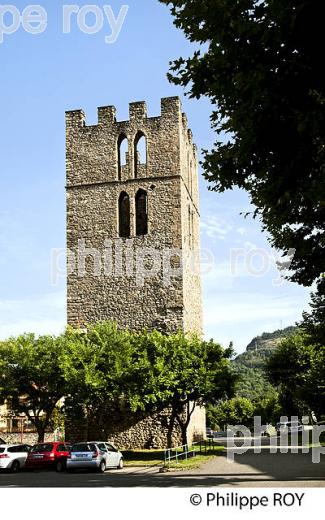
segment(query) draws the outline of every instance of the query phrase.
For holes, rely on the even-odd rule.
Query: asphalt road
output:
[[[325,487],[325,457],[321,455],[321,460],[319,464],[312,463],[311,453],[307,454],[300,453],[272,454],[267,450],[263,450],[261,454],[254,454],[252,450],[237,456],[234,463],[228,461],[226,454],[218,456],[206,463],[197,470],[160,473],[158,468],[128,467],[121,471],[109,470],[103,474],[81,472],[70,474],[64,473],[58,474],[53,471],[22,472],[17,474],[0,473],[0,487],[124,487],[205,487],[223,486],[248,487]]]

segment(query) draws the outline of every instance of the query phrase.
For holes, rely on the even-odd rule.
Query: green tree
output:
[[[181,332],[174,335],[164,336],[158,332],[145,333],[138,337],[137,351],[131,378],[136,382],[136,388],[133,392],[133,409],[142,409],[154,407],[170,407],[170,427],[178,423],[182,433],[182,443],[187,445],[187,430],[196,406],[202,406],[210,402],[216,402],[218,399],[233,395],[236,377],[231,368],[229,360],[233,353],[231,349],[225,349],[212,341],[206,342],[195,336],[187,336]]]
[[[309,344],[309,337],[301,332],[282,341],[280,345],[268,361],[266,367],[267,372],[272,383],[279,387],[280,402],[286,415],[299,415],[308,412],[312,410],[319,414],[325,413],[325,346],[320,347]]]
[[[61,372],[60,361],[64,345],[61,337],[42,336],[38,338],[32,334],[16,337],[0,343],[0,364],[1,368],[0,387],[0,397],[2,401],[7,400],[12,410],[18,414],[25,414],[34,425],[38,434],[38,441],[42,442],[53,412],[56,406],[66,393],[66,382]]]
[[[286,415],[283,411],[282,406],[280,402],[279,394],[275,392],[265,396],[260,397],[260,399],[255,400],[254,403],[255,410],[254,411],[254,415],[261,418],[261,424],[267,424],[269,423],[275,425],[279,420],[281,416]]]
[[[255,406],[249,399],[242,397],[234,397],[234,398],[220,402],[214,406],[210,406],[208,409],[208,420],[212,427],[218,426],[223,429],[231,425],[233,426],[238,425],[251,426],[253,423]]]
[[[316,291],[312,294],[310,306],[312,311],[303,313],[303,321],[299,325],[309,338],[310,342],[321,347],[325,345],[325,275],[318,282]]]
[[[308,286],[323,273],[325,262],[325,185],[324,180],[325,158],[324,138],[325,120],[325,83],[319,51],[323,46],[323,25],[325,5],[322,0],[195,0],[159,0],[170,6],[176,25],[197,48],[192,57],[178,59],[172,64],[169,79],[177,85],[187,87],[189,95],[194,98],[208,96],[214,108],[210,119],[218,137],[213,150],[204,152],[204,172],[212,190],[220,192],[237,187],[246,190],[256,208],[254,216],[260,218],[264,230],[268,231],[271,244],[279,250],[288,251],[293,248],[296,252],[290,267],[292,280]]]
[[[81,412],[87,418],[95,420],[105,432],[107,415],[114,410],[119,410],[121,406],[129,408],[129,387],[133,349],[132,334],[127,330],[119,330],[115,322],[100,322],[87,326],[87,332],[68,328],[65,335],[65,348],[61,358],[61,369],[66,382],[67,392],[67,412],[72,415]]]

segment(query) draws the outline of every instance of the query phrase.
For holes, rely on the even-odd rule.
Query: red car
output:
[[[66,467],[66,462],[70,452],[70,445],[66,443],[62,442],[48,442],[34,445],[30,450],[25,465],[26,469],[31,469],[54,468],[59,472],[63,471]]]

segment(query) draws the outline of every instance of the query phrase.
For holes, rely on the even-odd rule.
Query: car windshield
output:
[[[85,443],[81,444],[77,444],[72,446],[71,451],[74,452],[89,452],[96,451],[96,447],[95,444],[88,444]]]
[[[6,448],[2,448],[1,446],[0,451],[0,453],[3,453],[4,452]]]
[[[50,452],[51,452],[53,448],[53,444],[37,444],[31,448],[31,452],[45,453]]]

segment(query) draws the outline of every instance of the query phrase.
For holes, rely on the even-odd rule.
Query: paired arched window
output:
[[[147,165],[147,142],[145,134],[140,130],[136,135],[134,142],[134,176],[136,179],[138,175],[139,165]],[[122,176],[122,170],[123,166],[127,165],[127,160],[129,151],[128,140],[127,136],[123,132],[119,137],[117,142],[118,156],[118,180],[121,180]]]
[[[136,236],[142,236],[148,234],[148,196],[146,191],[139,189],[136,195]]]
[[[139,165],[146,165],[147,163],[147,143],[145,135],[143,132],[139,131],[136,136],[135,138],[134,145],[134,174],[135,178],[137,178]]]
[[[119,137],[117,145],[118,147],[118,179],[121,180],[122,168],[124,166],[127,164],[128,144],[128,140],[126,135],[122,133]]]
[[[119,237],[126,238],[130,237],[130,200],[128,194],[125,192],[121,192],[119,199]]]
[[[148,196],[146,191],[139,189],[135,198],[136,236],[143,236],[148,234]],[[128,194],[123,191],[120,195],[118,204],[119,222],[119,236],[122,238],[129,238],[131,234],[130,219],[130,199]]]

